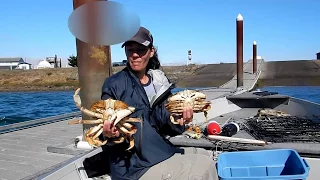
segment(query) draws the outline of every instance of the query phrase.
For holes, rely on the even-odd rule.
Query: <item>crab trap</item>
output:
[[[313,115],[312,119],[307,117],[289,116],[280,117],[274,116],[267,116],[255,117],[247,118],[244,122],[246,128],[244,128],[245,131],[256,139],[264,140],[270,142],[280,143],[285,142],[289,142],[312,143],[320,143],[320,124],[314,120],[320,120],[320,116]]]

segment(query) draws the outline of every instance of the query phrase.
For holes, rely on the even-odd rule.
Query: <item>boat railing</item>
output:
[[[68,113],[60,115],[43,118],[17,123],[1,126],[0,127],[0,134],[2,134],[15,131],[29,128],[43,125],[57,122],[62,121],[75,117],[81,116],[81,112],[79,111],[75,111],[77,112]]]

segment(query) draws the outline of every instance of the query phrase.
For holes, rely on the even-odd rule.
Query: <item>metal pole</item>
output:
[[[253,43],[253,73],[256,73],[257,69],[257,44],[255,40]]]
[[[243,17],[239,14],[236,19],[236,30],[237,48],[237,87],[243,86]]]
[[[82,103],[82,106],[89,109],[92,103],[101,99],[101,91],[104,80],[112,74],[111,59],[111,51],[110,46],[97,46],[91,45],[80,40],[76,38],[77,61],[78,67],[79,84],[81,88],[80,95]],[[87,26],[91,36],[95,35],[93,27],[96,22],[94,17],[94,10],[89,10],[87,16],[90,20],[93,26]],[[100,0],[73,0],[73,10],[88,2],[98,1]],[[92,118],[82,113],[82,119],[92,120]],[[83,130],[86,130],[94,125],[83,125]]]

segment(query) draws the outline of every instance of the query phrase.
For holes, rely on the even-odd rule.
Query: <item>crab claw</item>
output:
[[[170,119],[173,124],[179,124],[179,122],[177,122],[173,116],[170,116]]]
[[[82,105],[81,100],[79,94],[81,88],[78,88],[75,92],[73,96],[74,101],[76,105],[80,110],[81,107],[81,103]]]
[[[115,120],[117,119],[117,114],[113,114],[110,119],[112,127],[113,126],[117,125],[115,124]]]
[[[73,96],[74,100],[74,101],[76,105],[80,110],[82,112],[89,116],[94,117],[101,119],[103,119],[103,115],[101,114],[96,113],[89,110],[83,107],[82,108],[81,100],[79,94],[81,88],[78,88],[75,92]]]
[[[124,109],[122,110],[121,110],[117,112],[116,113],[115,115],[116,117],[114,121],[114,123],[115,125],[119,123],[118,122],[124,118],[132,113],[132,111],[128,109]]]

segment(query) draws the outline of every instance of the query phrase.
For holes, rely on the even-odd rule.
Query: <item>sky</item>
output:
[[[186,64],[188,57],[188,50],[192,50],[192,63],[204,64],[236,62],[236,18],[239,13],[243,16],[244,30],[244,62],[252,58],[252,47],[253,41],[257,41],[258,56],[262,56],[265,61],[286,60],[297,60],[316,59],[316,53],[320,51],[320,0],[315,0],[112,0],[123,4],[129,10],[133,11],[140,17],[141,25],[149,29],[154,37],[154,45],[158,47],[158,52],[160,60],[163,65]],[[68,28],[68,19],[73,10],[72,0],[0,0],[0,57],[21,57],[30,63],[35,64],[47,57],[56,55],[66,64],[68,56],[76,54],[75,38]],[[113,63],[126,59],[121,44],[111,45],[111,54]]]

